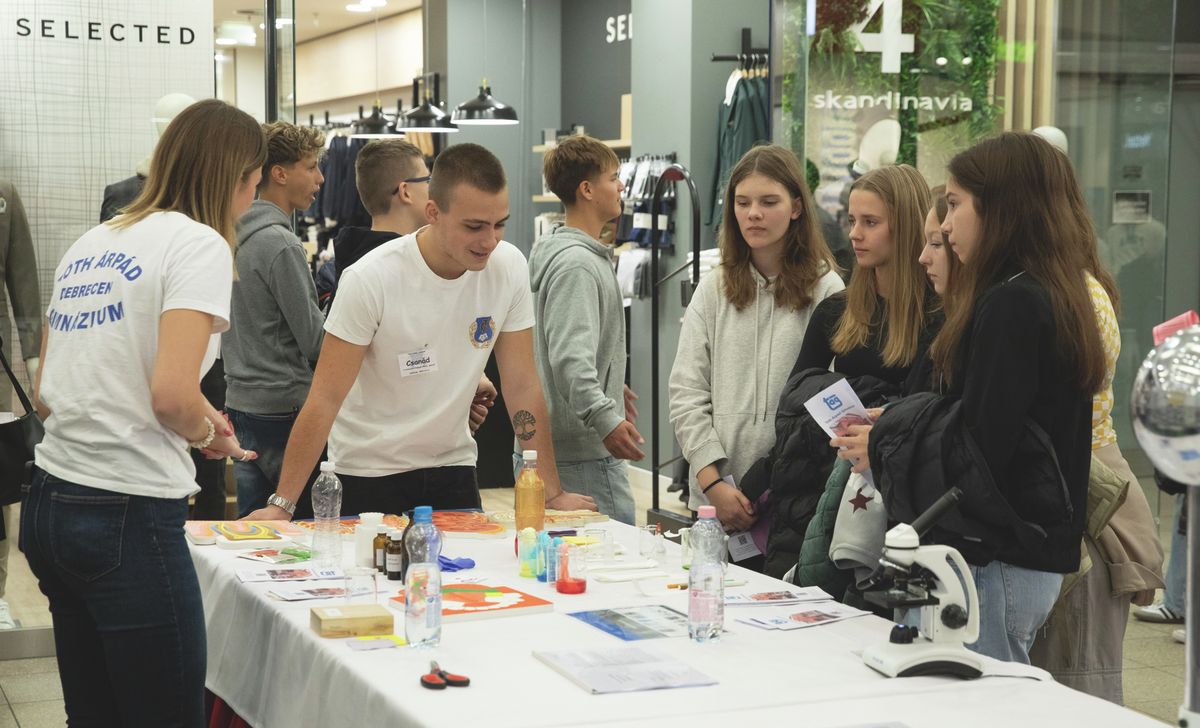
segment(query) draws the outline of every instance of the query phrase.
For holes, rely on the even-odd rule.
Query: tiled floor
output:
[[[1124,685],[1126,702],[1129,707],[1173,725],[1183,696],[1184,647],[1171,639],[1171,632],[1178,625],[1157,625],[1140,622],[1131,618],[1125,639]],[[61,688],[53,658],[0,661],[0,728],[59,728],[65,725]],[[512,508],[512,492],[507,490],[483,490],[484,508]],[[647,477],[636,472],[632,479],[639,514],[644,514],[650,500]],[[1164,497],[1161,504],[1161,536],[1164,544],[1169,544],[1172,500]],[[664,507],[682,509],[675,495],[662,493]],[[1159,503],[1152,482],[1146,492],[1153,507]]]

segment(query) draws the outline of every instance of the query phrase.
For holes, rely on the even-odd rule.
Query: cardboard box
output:
[[[359,636],[389,635],[394,633],[394,613],[380,604],[361,604],[332,607],[311,607],[311,626],[321,637],[340,638]]]

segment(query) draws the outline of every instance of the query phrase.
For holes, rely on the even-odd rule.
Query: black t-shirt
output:
[[[832,362],[834,371],[850,378],[869,375],[899,386],[905,385],[912,365],[894,366],[885,365],[882,359],[882,351],[886,341],[887,327],[885,301],[880,297],[877,302],[877,315],[880,321],[871,328],[866,344],[842,354],[835,353],[832,348],[832,339],[847,305],[846,293],[840,292],[821,301],[814,309],[796,362],[792,370],[792,375],[807,368],[828,368]],[[942,318],[938,315],[927,315],[926,324],[919,337],[917,354],[914,358],[914,363],[924,359],[929,345],[940,326]]]

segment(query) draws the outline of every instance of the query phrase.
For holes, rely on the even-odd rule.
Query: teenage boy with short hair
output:
[[[238,223],[237,279],[233,286],[230,329],[221,337],[226,379],[226,412],[245,447],[259,453],[256,461],[234,463],[239,516],[263,507],[279,478],[285,447],[299,409],[304,402],[312,379],[312,362],[316,362],[321,345],[323,321],[305,251],[291,227],[293,212],[308,208],[324,180],[317,161],[325,146],[322,132],[281,121],[265,125],[268,153],[256,201]]]
[[[429,197],[430,176],[422,151],[409,142],[400,139],[372,140],[359,151],[355,164],[356,185],[364,207],[371,216],[371,228],[347,227],[340,232],[334,243],[334,259],[337,278],[349,266],[384,242],[412,233],[425,224],[424,209]]]
[[[442,509],[481,507],[474,469],[477,454],[463,411],[474,397],[484,365],[493,346],[506,387],[505,395],[517,435],[526,447],[538,450],[548,507],[570,510],[595,507],[590,498],[563,491],[559,485],[549,424],[532,351],[533,312],[525,260],[518,249],[500,238],[509,215],[506,181],[499,159],[478,144],[459,144],[444,151],[435,163],[425,215],[426,227],[373,250],[344,272],[338,299],[325,326],[327,334],[312,387],[289,441],[279,488],[254,518],[288,518],[327,437],[330,455],[344,484],[342,513],[373,511],[400,513],[420,504]]]
[[[619,521],[634,525],[635,507],[624,460],[640,460],[645,456],[638,446],[645,442],[630,419],[626,419],[627,388],[624,384],[626,361],[623,297],[614,273],[612,248],[600,242],[603,225],[620,216],[622,185],[618,177],[618,158],[608,146],[588,136],[572,136],[546,152],[543,169],[547,185],[565,205],[566,223],[537,241],[529,261],[536,316],[534,347],[539,374],[545,389],[562,486],[592,496],[600,511]]]

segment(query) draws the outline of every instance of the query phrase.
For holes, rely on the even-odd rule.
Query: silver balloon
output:
[[[1131,402],[1133,428],[1139,444],[1158,470],[1173,480],[1192,485],[1200,485],[1200,326],[1193,326],[1169,338],[1148,354],[1135,378]]]

